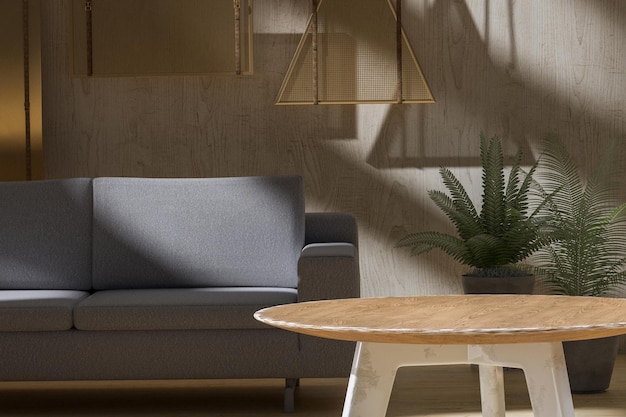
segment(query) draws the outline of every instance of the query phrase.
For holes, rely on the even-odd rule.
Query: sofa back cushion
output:
[[[0,289],[21,290],[87,290],[91,288],[91,245],[92,195],[91,180],[84,178],[71,179],[15,182],[0,182]]]
[[[94,182],[93,280],[95,289],[210,287],[217,286],[258,286],[297,287],[297,260],[304,241],[304,196],[301,178],[296,176],[275,177],[205,178],[197,179],[97,178]]]

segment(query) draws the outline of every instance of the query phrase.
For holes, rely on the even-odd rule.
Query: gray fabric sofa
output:
[[[285,410],[293,410],[293,392],[300,378],[349,376],[354,344],[302,336],[263,325],[253,318],[254,311],[272,305],[319,299],[359,297],[357,227],[353,216],[341,213],[305,213],[302,178],[296,176],[197,179],[86,178],[0,183],[0,381],[15,381],[280,378],[286,379]]]

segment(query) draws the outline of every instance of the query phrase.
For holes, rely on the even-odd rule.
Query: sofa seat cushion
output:
[[[98,291],[80,303],[76,308],[74,314],[75,327],[80,330],[108,331],[115,330],[178,330],[201,329],[247,329],[268,327],[253,319],[253,315],[258,309],[274,305],[297,302],[297,290],[290,288],[262,287],[221,287],[214,288],[143,289],[113,290]]]
[[[81,300],[88,296],[89,292],[69,290],[1,290],[0,295],[0,332],[32,331],[62,331],[71,329],[73,325],[73,307]]]

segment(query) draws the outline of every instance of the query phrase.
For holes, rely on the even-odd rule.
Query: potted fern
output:
[[[501,141],[497,136],[487,140],[482,133],[480,139],[480,155],[482,166],[482,204],[480,212],[470,199],[464,187],[448,168],[443,167],[438,170],[449,193],[433,190],[427,192],[430,198],[445,214],[456,228],[457,236],[438,232],[421,232],[409,234],[396,243],[395,247],[410,247],[412,255],[422,254],[436,248],[442,250],[457,261],[471,268],[462,278],[464,293],[533,293],[534,276],[515,264],[547,244],[550,235],[542,228],[545,220],[540,217],[541,202],[531,211],[529,199],[532,193],[533,175],[537,167],[537,162],[525,173],[520,166],[522,158],[521,148],[516,154],[507,180],[505,180],[504,161]]]
[[[554,240],[547,246],[538,251],[534,260],[535,273],[551,293],[572,296],[609,296],[626,282],[626,203],[618,204],[616,198],[619,184],[617,180],[621,175],[617,162],[620,154],[617,141],[611,141],[603,151],[590,174],[582,177],[577,166],[558,137],[552,135],[545,139],[541,165],[546,167],[538,173],[544,194],[548,202],[545,207],[551,214]],[[608,388],[618,347],[618,337],[585,341],[565,342],[564,347],[571,388],[573,392],[592,392],[603,391]]]

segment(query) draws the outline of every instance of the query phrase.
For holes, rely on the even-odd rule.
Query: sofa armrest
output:
[[[324,213],[305,213],[305,245],[312,243],[343,242],[351,243],[358,247],[358,234],[356,218],[352,214],[346,213],[326,212]]]
[[[306,213],[306,229],[305,241],[306,245],[303,249],[298,264],[298,301],[344,298],[354,298],[360,296],[360,282],[357,227],[356,220],[351,214],[341,213]]]

